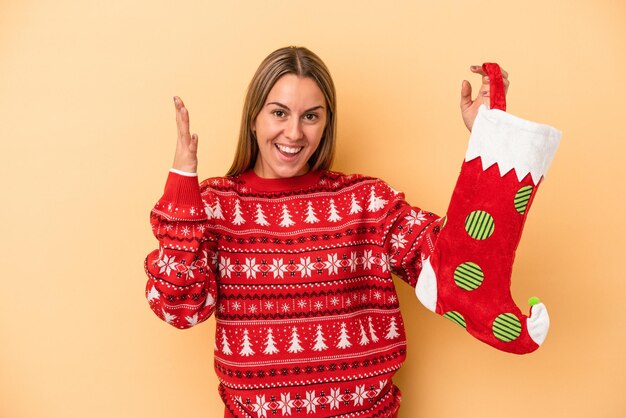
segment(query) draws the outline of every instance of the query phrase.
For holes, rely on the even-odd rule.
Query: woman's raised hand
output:
[[[490,86],[489,83],[489,78],[480,65],[474,65],[469,68],[474,73],[482,75],[482,84],[479,92],[476,98],[472,101],[472,90],[471,85],[467,80],[463,80],[462,85],[460,106],[464,122],[468,129],[471,131],[475,119],[478,113],[478,110],[481,104],[485,104],[488,108],[490,104],[489,95]],[[506,95],[509,86],[508,73],[503,69],[501,69],[502,76]]]
[[[192,173],[197,173],[197,156],[198,138],[197,134],[190,134],[189,123],[189,114],[183,102],[178,96],[174,96],[174,101],[176,112],[176,119],[178,136],[173,166],[174,169]]]

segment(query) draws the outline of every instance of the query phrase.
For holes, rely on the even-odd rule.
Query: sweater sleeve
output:
[[[549,319],[545,305],[536,298],[530,300],[531,309],[528,318],[515,304],[510,293],[511,275],[515,253],[531,203],[554,155],[562,133],[551,127],[527,121],[501,111],[481,107],[474,125],[468,148],[446,217],[439,219],[417,209],[406,206],[397,214],[389,232],[388,249],[393,270],[416,288],[417,298],[430,310],[444,316],[465,329],[476,338],[500,350],[520,354],[534,351],[544,342],[549,326]],[[412,220],[411,213],[421,215],[421,227],[410,236],[408,220]]]
[[[145,261],[145,268],[148,278],[146,289],[146,296],[152,310],[162,319],[177,328],[188,328],[205,320],[213,313],[216,299],[216,271],[217,249],[215,238],[208,232],[207,219],[197,177],[181,175],[170,171],[167,181],[164,194],[151,211],[150,220],[154,234],[159,242],[159,248],[148,255]]]

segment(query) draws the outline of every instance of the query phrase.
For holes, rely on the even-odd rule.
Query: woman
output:
[[[190,135],[188,112],[180,98],[175,98],[178,138],[174,162],[163,196],[151,212],[151,222],[160,246],[146,258],[148,303],[157,315],[175,327],[188,328],[216,314],[215,361],[226,416],[248,417],[287,416],[397,417],[401,393],[391,380],[406,356],[404,327],[391,274],[397,275],[414,287],[424,306],[455,321],[479,339],[499,349],[518,353],[531,352],[544,340],[548,325],[546,307],[534,300],[530,319],[524,316],[510,298],[509,288],[512,259],[531,199],[558,142],[558,131],[479,106],[489,98],[489,80],[481,66],[471,69],[484,77],[478,100],[472,101],[470,83],[463,81],[461,105],[464,122],[474,133],[446,219],[407,205],[403,195],[378,179],[329,171],[335,149],[336,101],[334,85],[325,64],[307,48],[288,47],[275,51],[264,60],[252,79],[245,101],[236,156],[227,176],[197,182],[197,134]],[[499,94],[503,97],[508,81],[503,70]]]

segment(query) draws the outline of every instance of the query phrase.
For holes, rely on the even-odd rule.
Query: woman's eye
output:
[[[308,114],[304,115],[304,118],[308,121],[313,121],[317,119],[318,119],[318,115],[313,113]]]
[[[272,114],[277,117],[281,118],[285,116],[285,112],[281,110],[276,110],[272,111]]]

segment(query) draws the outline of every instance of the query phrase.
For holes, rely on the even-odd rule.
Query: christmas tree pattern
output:
[[[272,328],[268,328],[266,340],[265,345],[264,354],[268,354],[269,355],[277,353],[279,351],[275,345]]]
[[[255,223],[262,226],[268,226],[270,225],[265,216],[264,212],[260,203],[257,203],[256,208],[256,212]]]
[[[152,286],[147,295],[147,299],[150,303],[151,302],[160,298],[160,294],[159,293],[155,286]]]
[[[359,343],[362,346],[367,344],[370,342],[367,336],[365,329],[361,320],[359,320],[360,329],[360,333],[361,339]]]
[[[230,349],[230,345],[227,336],[225,328],[222,328],[222,353],[226,355],[230,355],[234,352]]]
[[[315,223],[319,222],[319,221],[313,208],[312,202],[308,200],[307,207],[307,212],[306,210],[307,215],[305,219],[306,224],[307,223]]]
[[[337,209],[335,205],[334,199],[331,198],[329,204],[329,208],[328,213],[329,215],[327,219],[331,222],[337,222],[343,218],[338,214],[338,213]]]
[[[173,322],[177,317],[176,315],[170,314],[169,313],[162,310],[163,318],[166,322],[172,324]]]
[[[367,210],[370,212],[375,212],[383,208],[388,202],[388,200],[384,199],[383,199],[375,194],[375,188],[373,185],[371,188],[369,200],[369,204]]]
[[[281,222],[278,224],[283,227],[287,227],[291,226],[295,224],[296,223],[292,220],[291,215],[287,207],[287,205],[283,205],[282,208]]]
[[[210,292],[207,296],[204,306],[213,306],[215,303],[215,301],[213,296]]]
[[[349,214],[352,215],[362,212],[362,206],[361,208],[360,203],[357,199],[356,196],[353,192],[351,195],[351,203],[350,210]]]
[[[205,202],[204,203],[204,209],[206,214],[209,220],[213,218],[213,209],[210,205]]]
[[[234,218],[232,222],[235,225],[241,225],[246,222],[242,215],[242,213],[239,199],[236,199],[235,201],[234,214]]]
[[[293,326],[292,331],[291,344],[287,351],[291,353],[298,353],[304,350],[302,346],[300,344],[301,342],[297,331],[297,327]]]
[[[322,326],[318,324],[316,328],[315,346],[314,344],[313,349],[315,351],[320,351],[328,349],[328,346],[326,345],[322,330]]]
[[[213,211],[212,216],[213,219],[218,219],[225,220],[222,210],[220,201],[218,197],[216,197],[216,201],[213,207]]]
[[[349,335],[348,335],[345,322],[342,322],[340,326],[340,334],[339,339],[337,344],[337,348],[344,349],[351,347],[352,345],[349,340]]]
[[[239,354],[243,356],[247,356],[254,355],[255,353],[252,348],[250,341],[250,339],[248,333],[248,329],[244,329],[243,333],[243,337],[242,346],[240,351]]]
[[[198,324],[199,319],[198,318],[198,313],[196,313],[192,316],[185,316],[186,321],[187,319],[188,325],[190,327],[195,325]]]
[[[371,341],[375,343],[379,341],[379,339],[376,334],[375,329],[372,322],[372,316],[368,317],[368,324]]]
[[[386,339],[394,339],[400,336],[396,322],[396,318],[397,317],[393,316],[391,318],[389,327],[386,335],[385,336]]]

